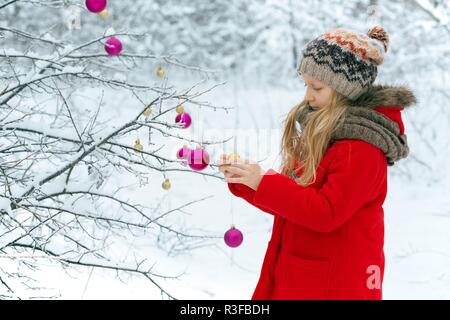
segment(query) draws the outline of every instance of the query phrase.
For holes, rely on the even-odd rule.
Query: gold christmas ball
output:
[[[143,151],[143,145],[141,143],[139,138],[138,139],[137,138],[135,142],[134,149],[137,151]]]
[[[231,160],[235,160],[240,158],[240,155],[237,153],[232,153],[231,155],[230,153],[230,158]]]
[[[169,190],[171,186],[171,184],[169,180],[170,179],[165,179],[163,183],[162,184],[162,188],[165,190]]]
[[[159,78],[162,78],[163,77],[165,72],[164,71],[164,70],[160,65],[157,69],[156,73]]]
[[[184,107],[183,105],[179,105],[178,107],[177,105],[176,111],[179,115],[180,114],[184,113]]]
[[[148,107],[144,110],[143,115],[146,117],[151,116],[149,115],[153,112],[152,111],[151,107]]]
[[[109,16],[110,15],[107,9],[105,9],[99,13],[99,16],[104,20],[106,20]]]

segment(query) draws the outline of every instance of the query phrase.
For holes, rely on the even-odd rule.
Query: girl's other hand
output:
[[[222,155],[219,164],[219,170],[224,173],[227,183],[240,183],[246,185],[256,191],[260,182],[265,173],[265,171],[256,163],[246,159],[245,160],[237,159],[230,159],[230,157],[226,155]]]
[[[238,175],[234,174],[232,174],[229,170],[231,166],[231,164],[236,162],[236,160],[232,159],[227,155],[226,154],[222,154],[219,161],[218,165],[219,167],[219,171],[223,173],[226,179],[234,177],[239,177]]]

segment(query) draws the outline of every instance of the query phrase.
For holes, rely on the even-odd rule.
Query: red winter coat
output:
[[[253,300],[270,299],[381,299],[385,263],[384,250],[384,212],[382,207],[387,191],[387,160],[381,149],[362,140],[342,139],[331,145],[320,162],[315,183],[308,187],[302,187],[293,180],[270,169],[262,179],[256,191],[242,184],[228,184],[230,191],[235,195],[244,199],[261,210],[274,215],[274,222],[271,236],[264,259],[259,280],[252,297]],[[376,109],[398,123],[403,135],[403,128],[400,115],[402,107],[392,108]]]

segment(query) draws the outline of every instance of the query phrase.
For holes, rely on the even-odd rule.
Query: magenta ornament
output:
[[[107,5],[107,0],[86,0],[85,4],[87,8],[90,12],[97,13],[99,13],[105,9]]]
[[[199,148],[192,150],[191,149],[187,158],[189,167],[194,170],[196,171],[200,171],[206,168],[208,165],[210,161],[208,152],[206,150]]]
[[[224,240],[227,245],[232,248],[236,248],[236,247],[240,246],[243,241],[243,236],[242,232],[233,225],[232,225],[230,229],[224,234]]]
[[[105,44],[105,50],[109,55],[114,56],[118,56],[122,50],[122,44],[120,40],[114,37],[112,37],[108,39]]]
[[[185,146],[182,147],[182,148],[178,150],[177,154],[177,158],[180,159],[187,159],[187,158],[190,154],[191,149],[189,147]]]
[[[188,128],[191,124],[192,120],[189,114],[187,113],[181,113],[177,115],[175,121],[176,123],[180,123],[182,124],[182,128]]]

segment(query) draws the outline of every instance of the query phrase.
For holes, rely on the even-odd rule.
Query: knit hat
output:
[[[382,28],[377,26],[368,31],[367,34],[357,33],[353,31],[341,28],[334,29],[325,33],[317,38],[309,42],[302,51],[302,55],[298,69],[298,74],[306,74],[319,81],[333,88],[340,93],[352,100],[356,99],[371,88],[377,75],[377,66],[383,63],[384,55],[388,51],[389,37],[388,33]]]

